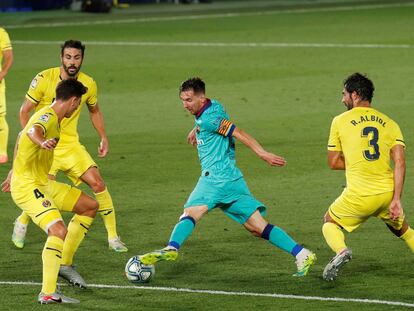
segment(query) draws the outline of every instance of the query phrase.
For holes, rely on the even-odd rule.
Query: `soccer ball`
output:
[[[133,283],[144,283],[149,282],[152,277],[154,276],[155,272],[155,270],[154,265],[144,265],[140,260],[139,256],[135,256],[131,258],[130,258],[127,263],[125,267],[125,273],[128,280]]]

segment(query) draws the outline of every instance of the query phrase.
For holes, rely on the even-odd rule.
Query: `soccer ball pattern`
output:
[[[125,267],[125,273],[128,280],[133,283],[144,283],[149,282],[155,273],[155,270],[154,265],[145,265],[140,261],[139,256],[135,256],[131,258],[130,258],[127,263]]]

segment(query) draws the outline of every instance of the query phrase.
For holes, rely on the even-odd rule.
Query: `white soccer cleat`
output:
[[[293,274],[293,276],[302,277],[307,275],[310,268],[316,261],[317,259],[316,255],[311,251],[305,248],[304,248],[297,254],[296,258],[297,272]]]
[[[346,248],[334,257],[332,259],[326,266],[323,272],[323,279],[327,281],[333,281],[337,278],[339,270],[348,262],[352,259],[352,252],[350,249]]]
[[[17,248],[22,249],[24,246],[26,233],[27,231],[27,227],[28,225],[23,224],[16,219],[14,223],[14,225],[12,237],[12,241]]]
[[[52,304],[67,303],[65,304],[74,303],[80,303],[80,301],[76,299],[65,296],[61,293],[57,292],[50,294],[46,294],[42,292],[40,292],[38,298],[38,302],[41,304]]]
[[[120,252],[120,253],[129,251],[126,245],[126,244],[121,241],[120,237],[116,237],[116,238],[109,240],[108,241],[109,248],[115,251],[116,252]]]
[[[80,288],[86,289],[87,288],[87,284],[86,283],[80,274],[75,270],[75,266],[71,265],[61,265],[59,271],[59,276],[60,276],[69,282],[71,285],[76,286]]]

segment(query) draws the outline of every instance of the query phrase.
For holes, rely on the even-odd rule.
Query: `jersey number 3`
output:
[[[374,127],[365,127],[362,131],[362,137],[366,137],[370,136],[372,137],[368,142],[370,148],[368,150],[364,150],[363,153],[364,157],[369,161],[374,161],[379,159],[380,155],[378,140],[379,138],[378,129]]]

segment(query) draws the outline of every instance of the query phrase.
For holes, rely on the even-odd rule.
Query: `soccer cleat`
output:
[[[71,265],[61,265],[59,271],[59,276],[60,276],[69,282],[69,284],[85,289],[87,288],[87,284],[86,283],[80,274],[75,270],[75,266]]]
[[[351,250],[346,248],[334,257],[332,259],[326,266],[323,272],[323,279],[327,281],[331,281],[335,280],[338,275],[339,269],[352,259],[352,252]]]
[[[166,247],[162,249],[151,252],[150,252],[140,256],[139,257],[141,261],[144,265],[150,265],[154,264],[159,261],[165,260],[170,261],[176,260],[178,256],[178,252],[176,248],[169,246]]]
[[[108,239],[109,248],[115,251],[116,252],[122,253],[123,252],[127,252],[128,250],[127,246],[121,241],[120,237],[116,237],[116,238],[109,240]]]
[[[8,161],[8,156],[6,155],[0,155],[0,164],[6,164]]]
[[[304,248],[297,254],[296,258],[297,272],[293,274],[293,276],[300,277],[306,276],[311,266],[316,262],[317,258],[315,254],[309,250],[305,248]]]
[[[38,302],[41,304],[47,304],[66,303],[80,303],[80,301],[76,299],[65,296],[61,293],[57,292],[50,294],[46,294],[42,292],[40,292],[38,298]]]
[[[12,237],[12,241],[17,248],[22,249],[24,246],[26,233],[27,229],[27,225],[23,224],[16,219],[14,223],[14,225]]]

